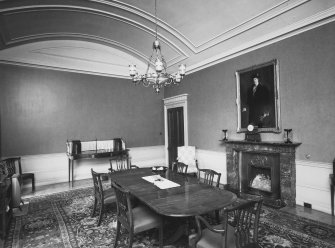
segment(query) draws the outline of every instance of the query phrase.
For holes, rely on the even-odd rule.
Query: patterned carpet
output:
[[[115,207],[111,206],[107,211],[107,217],[103,218],[102,224],[98,227],[96,225],[97,217],[91,218],[90,215],[93,205],[92,188],[86,188],[46,196],[34,197],[29,200],[29,209],[27,215],[19,216],[14,218],[11,223],[10,230],[4,245],[6,247],[51,247],[55,248],[72,247],[110,247],[114,242],[116,224],[115,219]],[[280,211],[265,207],[263,207],[259,235],[259,240],[262,248],[328,248],[335,247],[335,227],[310,220]],[[149,231],[135,236],[135,241],[133,247],[157,247],[157,231]],[[171,245],[166,247],[176,248],[187,247],[187,238],[185,237]],[[126,235],[123,235],[122,241],[119,247],[127,247]],[[165,231],[173,230],[175,227],[167,227]]]

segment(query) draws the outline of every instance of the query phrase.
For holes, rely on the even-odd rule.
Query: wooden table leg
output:
[[[73,159],[71,164],[72,168],[72,174],[71,172],[72,176],[72,185],[73,187],[74,175],[74,163]]]
[[[71,161],[72,160],[68,159],[68,182],[70,182],[70,173],[71,169],[70,171],[71,165]]]

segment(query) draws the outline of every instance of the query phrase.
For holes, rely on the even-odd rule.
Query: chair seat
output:
[[[202,231],[202,235],[196,246],[198,248],[222,248],[225,240],[225,236],[218,233],[213,232],[208,229],[205,229]],[[228,226],[228,247],[224,247],[227,248],[234,248],[236,247],[235,243],[234,232],[234,228],[229,225]],[[217,225],[212,227],[215,229],[222,229],[222,225]]]
[[[109,188],[105,190],[104,191],[104,202],[105,204],[114,203],[116,202],[116,196],[114,190],[115,189]]]
[[[142,205],[139,206],[134,208],[133,207],[132,213],[133,211],[134,225],[134,233],[142,232],[143,231],[160,226],[161,220],[159,216],[155,213],[146,207]]]
[[[23,179],[29,178],[33,178],[34,177],[34,173],[22,173],[21,176]]]
[[[22,173],[21,175],[22,181],[26,179],[31,179],[32,187],[33,192],[35,189],[35,180],[34,173]]]

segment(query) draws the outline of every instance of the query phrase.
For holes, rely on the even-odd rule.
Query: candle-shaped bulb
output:
[[[181,64],[179,67],[179,74],[182,76],[184,76],[186,72],[186,65],[185,64]]]
[[[160,73],[163,69],[163,62],[157,58],[155,62],[155,69],[157,73]]]
[[[137,71],[136,70],[136,65],[129,65],[129,73],[131,77],[134,77],[135,76]]]

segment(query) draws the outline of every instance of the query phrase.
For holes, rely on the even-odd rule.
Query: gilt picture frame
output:
[[[235,72],[237,89],[237,97],[236,102],[237,106],[238,120],[237,133],[246,132],[248,125],[258,126],[258,132],[268,132],[281,133],[280,121],[280,108],[279,85],[279,69],[278,60],[275,59],[268,62],[252,66]]]

